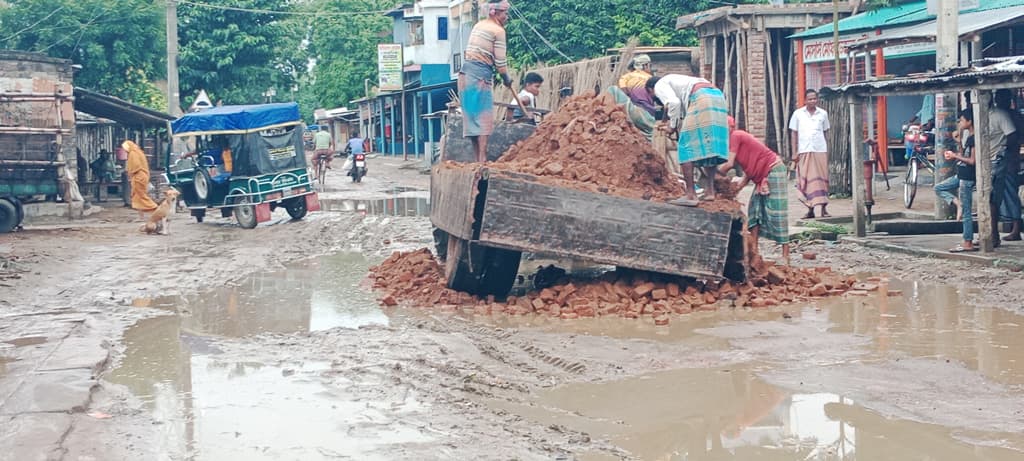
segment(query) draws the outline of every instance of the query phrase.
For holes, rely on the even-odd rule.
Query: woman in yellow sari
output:
[[[131,196],[132,208],[139,211],[140,218],[144,218],[144,213],[155,210],[158,206],[148,195],[148,187],[150,180],[150,176],[148,162],[141,147],[132,141],[127,140],[122,143],[122,147],[128,154],[126,165],[128,177],[131,185]]]

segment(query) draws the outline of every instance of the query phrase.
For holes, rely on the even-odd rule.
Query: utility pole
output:
[[[180,95],[177,63],[178,55],[177,10],[177,0],[166,0],[166,30],[167,42],[166,46],[167,74],[167,94],[168,114],[177,117],[181,115],[180,102]]]
[[[951,135],[955,131],[959,99],[957,93],[935,94],[935,160],[936,168],[934,178],[936,184],[954,175],[954,162],[947,161],[942,154],[946,149],[957,150]],[[943,72],[958,66],[959,39],[958,24],[959,0],[936,0],[938,8],[936,14],[937,27],[936,36],[936,72]],[[939,219],[946,219],[952,214],[951,207],[942,200],[936,200],[934,218]]]
[[[841,77],[841,63],[840,52],[839,29],[839,0],[833,0],[833,23],[834,67],[835,82],[833,83],[837,86],[842,84]]]

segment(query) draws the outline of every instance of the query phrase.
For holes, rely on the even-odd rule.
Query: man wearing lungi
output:
[[[662,77],[651,77],[644,86],[665,108],[665,116],[668,120],[667,126],[670,136],[678,136],[678,159],[686,186],[686,196],[683,204],[690,205],[696,204],[696,194],[694,180],[694,167],[701,167],[706,181],[704,200],[715,200],[714,181],[717,171],[716,167],[728,159],[728,148],[727,106],[722,92],[703,78],[676,74],[668,74]]]
[[[510,5],[507,0],[492,0],[485,4],[488,18],[477,23],[472,29],[464,55],[465,60],[459,73],[458,84],[463,115],[463,137],[470,137],[478,162],[487,162],[487,141],[494,128],[494,114],[492,84],[495,68],[505,86],[511,87],[511,78],[508,73],[506,54],[506,34],[504,26],[507,22]]]
[[[752,181],[755,188],[748,205],[748,228],[750,232],[753,246],[757,248],[759,234],[782,245],[783,260],[789,264],[789,242],[787,189],[788,169],[776,153],[747,131],[736,129],[734,117],[728,116],[729,135],[729,156],[727,161],[718,167],[718,172],[723,175],[737,165],[743,170],[744,176],[740,183],[740,190]]]
[[[797,155],[797,188],[803,195],[803,204],[809,209],[804,218],[815,218],[814,207],[821,206],[821,217],[830,217],[827,211],[829,184],[828,158],[826,141],[830,124],[826,111],[817,107],[818,95],[815,90],[810,89],[805,92],[805,106],[798,109],[792,115],[789,125],[792,146]]]

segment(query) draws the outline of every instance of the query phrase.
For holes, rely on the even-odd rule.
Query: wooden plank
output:
[[[446,165],[442,163],[433,167],[431,177],[431,211],[430,218],[433,225],[449,233],[470,241],[473,236],[473,212],[475,201],[479,170],[472,168],[459,168]]]
[[[998,213],[999,209],[992,209],[990,198],[993,191],[992,174],[992,163],[989,153],[990,149],[989,140],[987,135],[989,128],[989,110],[992,97],[990,91],[980,90],[974,90],[972,96],[972,100],[974,116],[973,127],[975,146],[974,150],[976,173],[976,197],[975,202],[978,214],[978,238],[982,253],[991,253],[994,249],[992,217],[994,213]],[[968,213],[969,209],[963,212]]]
[[[679,206],[551,186],[524,179],[526,175],[512,175],[490,171],[478,241],[485,245],[548,254],[671,274],[718,278],[722,277],[727,253],[729,234],[733,216],[727,213],[713,213],[697,208]]]
[[[857,134],[849,137],[850,161],[850,166],[854,207],[853,216],[854,231],[857,237],[866,237],[866,198],[865,179],[862,173],[863,141],[860,135],[862,126],[861,113],[862,105],[859,99],[853,98],[844,98],[844,102],[849,106],[849,132]]]

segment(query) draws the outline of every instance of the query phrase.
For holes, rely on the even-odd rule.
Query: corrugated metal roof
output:
[[[124,125],[136,127],[157,126],[164,126],[167,122],[176,119],[171,115],[141,106],[110,96],[84,89],[77,86],[74,90],[75,102],[75,110],[116,121]]]
[[[821,93],[825,95],[840,93],[871,94],[875,95],[892,94],[919,94],[928,92],[961,91],[968,89],[989,89],[999,87],[1024,87],[1024,56],[1005,57],[985,60],[989,64],[967,68],[959,68],[940,73],[930,73],[917,78],[900,78],[880,80],[872,80],[833,87],[822,88]]]
[[[898,26],[904,26],[935,19],[935,15],[927,12],[927,2],[921,1],[869,11],[839,21],[840,34],[857,31],[880,29],[886,29]],[[972,12],[980,12],[1019,6],[1024,6],[1024,0],[984,0],[978,8],[972,10],[961,12],[961,17]],[[831,23],[788,36],[797,39],[829,35],[833,33],[833,27]]]
[[[962,40],[975,33],[983,32],[993,28],[1005,26],[1024,21],[1024,4],[1000,9],[997,13],[992,11],[976,11],[959,15],[958,22],[958,32]],[[937,21],[932,20],[927,22],[911,26],[889,29],[876,36],[872,36],[851,46],[850,49],[862,49],[884,47],[892,44],[935,41],[937,33]]]

